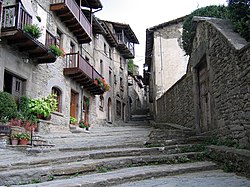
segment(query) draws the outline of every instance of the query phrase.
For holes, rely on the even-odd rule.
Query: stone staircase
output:
[[[43,136],[50,142],[53,142],[54,147],[46,148],[51,151],[39,152],[32,151],[22,152],[14,151],[1,155],[0,160],[6,159],[7,155],[14,155],[14,158],[8,159],[4,162],[0,162],[0,185],[33,186],[106,186],[116,185],[127,182],[148,179],[155,177],[161,177],[198,171],[205,171],[217,169],[216,164],[205,160],[204,153],[195,149],[196,145],[184,143],[180,144],[168,144],[154,145],[153,141],[156,134],[162,132],[157,130],[153,131],[151,126],[143,120],[142,125],[134,126],[136,124],[122,124],[122,126],[107,127],[103,126],[94,127],[89,134],[83,133],[72,133],[64,131],[50,133]],[[164,134],[169,138],[182,139],[186,137],[186,133],[191,133],[187,130],[172,130],[161,133],[162,139],[166,138]]]

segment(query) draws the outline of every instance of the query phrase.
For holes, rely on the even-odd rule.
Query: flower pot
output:
[[[11,144],[14,145],[18,145],[18,139],[11,139]]]
[[[22,145],[27,145],[28,144],[28,140],[24,139],[20,139],[19,144]]]

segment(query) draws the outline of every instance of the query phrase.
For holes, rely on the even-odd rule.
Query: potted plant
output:
[[[89,125],[87,121],[85,120],[80,120],[79,123],[79,127],[82,128],[86,128],[87,131],[89,126]]]
[[[108,84],[105,80],[104,78],[97,78],[94,80],[94,84],[95,84],[101,87],[105,93],[106,92],[109,91],[110,88]]]
[[[22,145],[27,145],[29,140],[31,140],[31,139],[30,135],[25,132],[24,132],[20,134],[19,135],[19,144]]]
[[[37,24],[32,24],[30,25],[26,25],[24,26],[23,31],[31,36],[36,39],[38,39],[42,34],[41,30],[38,26]]]
[[[77,119],[71,116],[70,117],[70,124],[75,124],[77,121]]]
[[[12,134],[11,137],[11,144],[14,145],[18,145],[19,138],[20,134]]]
[[[61,49],[55,45],[50,45],[49,47],[49,51],[53,53],[56,57],[60,57],[58,56],[63,57],[65,55],[62,49]]]

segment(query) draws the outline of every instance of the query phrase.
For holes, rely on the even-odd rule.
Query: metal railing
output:
[[[73,0],[51,0],[51,4],[57,4],[64,3],[68,8],[74,16],[78,21],[82,28],[84,28],[84,29],[89,36],[91,36],[91,25],[87,18],[86,17],[81,10],[77,3]]]
[[[7,29],[5,30],[12,29],[19,29],[23,30],[24,26],[32,24],[32,17],[21,5],[21,3],[17,3],[19,4],[7,6],[3,7],[2,27],[2,30]]]

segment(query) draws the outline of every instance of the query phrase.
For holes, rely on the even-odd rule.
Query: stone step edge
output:
[[[128,182],[135,181],[143,180],[151,178],[157,178],[161,177],[177,175],[181,174],[188,173],[203,171],[214,170],[219,169],[215,163],[205,161],[207,162],[200,162],[180,164],[170,165],[147,166],[139,167],[134,167],[121,169],[105,173],[92,174],[81,176],[76,178],[56,180],[48,182],[39,183],[37,184],[25,185],[22,187],[48,187],[46,186],[54,187],[58,187],[81,186],[107,186],[116,185]]]
[[[176,164],[180,162],[189,162],[195,160],[200,157],[203,153],[198,152],[185,153],[168,155],[146,156],[139,156],[123,157],[103,159],[93,159],[77,162],[59,164],[55,166],[47,166],[36,168],[24,169],[20,169],[0,172],[0,181],[1,181],[0,185],[12,185],[17,183],[21,181],[26,182],[39,179],[40,181],[45,181],[51,176],[59,178],[64,178],[68,176],[73,176],[77,174],[81,174],[96,173],[103,170],[111,170],[130,167],[138,166],[142,166],[152,164]],[[7,181],[8,177],[11,180]]]
[[[0,171],[8,169],[16,169],[24,166],[28,167],[37,165],[38,166],[46,166],[46,164],[55,164],[59,162],[64,161],[64,163],[68,163],[73,161],[75,159],[79,159],[77,160],[82,161],[90,158],[93,159],[110,158],[109,154],[113,153],[112,154],[112,158],[120,157],[131,156],[149,155],[154,151],[154,154],[151,154],[152,155],[155,155],[160,154],[165,151],[169,151],[174,149],[178,149],[195,146],[195,144],[183,144],[181,145],[174,145],[162,147],[154,147],[146,148],[148,147],[139,148],[135,147],[131,148],[119,149],[121,148],[109,149],[97,150],[83,151],[81,154],[81,151],[77,152],[77,155],[70,155],[67,157],[48,158],[44,158],[40,160],[31,161],[23,162],[17,162],[11,165],[0,165]]]

